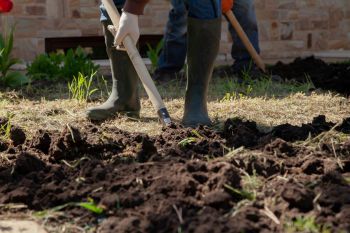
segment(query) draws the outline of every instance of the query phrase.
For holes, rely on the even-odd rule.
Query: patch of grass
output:
[[[314,216],[299,216],[301,217],[297,217],[291,221],[287,222],[284,226],[284,231],[287,233],[296,233],[300,232],[307,233],[332,233],[331,228],[326,225],[321,225],[317,223],[316,224],[316,220]]]
[[[10,139],[11,130],[12,126],[11,121],[14,115],[10,113],[7,113],[7,118],[6,116],[7,121],[2,125],[0,125],[0,137],[2,140],[9,141]]]
[[[213,94],[213,96],[218,96],[221,92],[221,101],[234,101],[234,100],[246,97],[262,97],[271,98],[284,97],[284,96],[296,93],[308,93],[311,88],[313,88],[313,84],[310,82],[303,83],[299,83],[291,81],[277,82],[273,80],[271,76],[266,76],[261,78],[257,80],[253,79],[249,76],[243,76],[243,80],[239,81],[236,79],[229,78],[223,79],[217,79],[211,91]]]
[[[90,98],[92,94],[98,90],[97,88],[92,89],[91,85],[93,80],[96,75],[96,71],[95,71],[90,74],[90,76],[85,76],[81,73],[79,73],[77,77],[75,75],[73,79],[69,84],[68,82],[68,89],[70,94],[70,98],[78,100],[81,104],[81,102],[86,102]]]

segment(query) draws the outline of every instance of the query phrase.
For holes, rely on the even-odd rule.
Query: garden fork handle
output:
[[[235,30],[242,41],[248,52],[249,53],[256,64],[265,74],[266,72],[266,67],[262,59],[253,46],[250,41],[246,34],[239,23],[232,11],[233,10],[229,10],[229,11],[225,13],[226,16],[229,21]]]

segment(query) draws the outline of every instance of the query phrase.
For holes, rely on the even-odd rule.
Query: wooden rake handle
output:
[[[226,16],[229,21],[235,30],[242,41],[248,52],[249,53],[256,64],[262,71],[266,73],[266,68],[264,63],[260,56],[255,49],[251,43],[249,39],[239,23],[232,11],[233,10],[229,10],[229,11],[225,13]]]
[[[140,55],[130,36],[126,36],[123,41],[123,44],[140,79],[154,107],[157,111],[159,117],[161,121],[164,125],[170,125],[171,121],[169,114],[159,93]],[[107,11],[108,14],[114,26],[118,26],[120,18],[119,12],[114,4],[113,0],[102,0],[102,2]]]

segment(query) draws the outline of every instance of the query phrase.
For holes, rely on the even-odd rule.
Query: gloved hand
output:
[[[114,45],[118,47],[122,47],[122,42],[125,37],[125,36],[129,35],[132,39],[135,45],[136,45],[140,35],[139,28],[138,19],[138,15],[132,14],[127,12],[123,12],[120,19],[118,29],[116,29],[116,34],[114,42]]]
[[[232,9],[234,2],[234,0],[223,0],[221,1],[222,13],[224,14],[228,12],[228,11]]]

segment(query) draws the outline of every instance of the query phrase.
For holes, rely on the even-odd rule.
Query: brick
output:
[[[350,49],[350,0],[256,0],[255,4],[259,27],[262,55],[271,58],[275,57],[288,58],[326,49]],[[16,0],[13,11],[5,17],[10,24],[17,22],[17,26],[15,34],[15,52],[21,59],[30,59],[36,54],[44,51],[46,37],[89,36],[102,35],[101,25],[99,21],[99,12],[98,7],[101,0]],[[140,17],[140,29],[142,34],[163,34],[171,2],[162,0],[153,0],[146,8],[144,15]],[[221,43],[220,48],[220,56],[230,58],[230,52],[232,40],[227,28],[227,22],[223,19]],[[3,17],[0,17],[0,28],[4,27]]]
[[[27,6],[26,8],[26,12],[28,15],[39,16],[44,16],[46,13],[46,8],[42,6]]]

